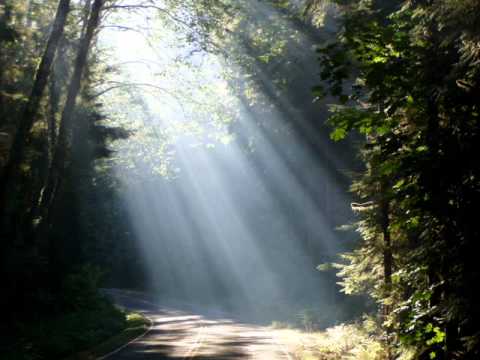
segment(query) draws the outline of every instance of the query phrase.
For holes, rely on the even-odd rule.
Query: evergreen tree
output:
[[[473,290],[480,277],[472,250],[479,235],[474,213],[478,203],[480,186],[478,168],[479,125],[478,98],[480,87],[479,77],[480,3],[468,0],[455,2],[439,1],[380,2],[376,1],[345,2],[344,30],[339,41],[319,49],[322,79],[328,84],[314,89],[317,95],[328,93],[338,97],[343,105],[334,106],[329,121],[334,128],[331,136],[336,140],[342,139],[353,129],[367,136],[362,154],[367,170],[354,182],[353,189],[368,205],[353,206],[360,211],[359,231],[363,239],[359,249],[344,257],[348,261],[339,267],[346,293],[369,292],[387,311],[384,321],[385,330],[394,332],[396,340],[402,344],[416,346],[418,358],[474,358],[479,356],[478,297]]]

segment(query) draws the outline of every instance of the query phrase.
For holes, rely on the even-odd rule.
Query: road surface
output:
[[[279,342],[274,330],[267,327],[244,323],[235,320],[218,311],[203,311],[185,306],[181,306],[182,310],[175,309],[170,306],[161,306],[141,293],[119,290],[106,290],[107,294],[112,297],[117,304],[129,310],[142,313],[151,320],[152,324],[150,329],[145,335],[103,358],[110,360],[119,360],[184,359],[208,360],[245,359],[280,360],[293,360],[287,349]]]

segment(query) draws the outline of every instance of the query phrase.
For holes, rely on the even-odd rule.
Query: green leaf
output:
[[[438,327],[434,327],[432,331],[436,334],[435,335],[425,343],[430,346],[432,346],[431,345],[443,343],[446,337],[446,333],[443,331]]]
[[[346,129],[345,128],[337,127],[331,132],[330,137],[333,141],[338,141],[342,140],[346,137],[347,133]]]
[[[312,94],[316,97],[320,98],[320,99],[325,97],[326,95],[326,93],[323,87],[319,85],[312,88]]]
[[[270,56],[267,54],[259,56],[258,55],[258,59],[263,62],[265,63],[269,63],[270,59]]]
[[[400,189],[403,185],[405,183],[405,179],[402,179],[400,180],[392,187],[396,190]]]
[[[322,272],[333,270],[334,268],[334,266],[330,263],[324,263],[319,265],[315,268],[319,271],[324,271]]]

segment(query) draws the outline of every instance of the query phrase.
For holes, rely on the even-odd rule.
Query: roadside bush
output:
[[[9,340],[6,345],[0,348],[0,360],[29,360],[60,359],[77,352],[87,349],[100,343],[125,329],[127,323],[125,314],[117,308],[106,298],[98,292],[98,287],[102,274],[98,269],[90,266],[84,266],[77,272],[66,276],[60,292],[51,297],[57,305],[51,308],[55,311],[19,321],[7,336]]]
[[[105,301],[103,297],[99,294],[98,289],[101,280],[103,276],[103,272],[97,267],[89,265],[85,265],[76,272],[69,274],[64,280],[62,288],[62,302],[65,309],[70,310],[95,309],[102,306]]]

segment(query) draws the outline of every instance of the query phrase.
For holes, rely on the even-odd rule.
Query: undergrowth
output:
[[[3,329],[3,334],[0,344],[0,360],[28,360],[61,359],[75,353],[92,347],[123,331],[128,325],[126,314],[115,306],[97,290],[100,274],[98,270],[92,267],[85,267],[70,275],[66,276],[63,285],[57,291],[45,292],[38,301],[31,301],[29,313],[16,314],[16,320]],[[47,306],[42,299],[48,299]]]

